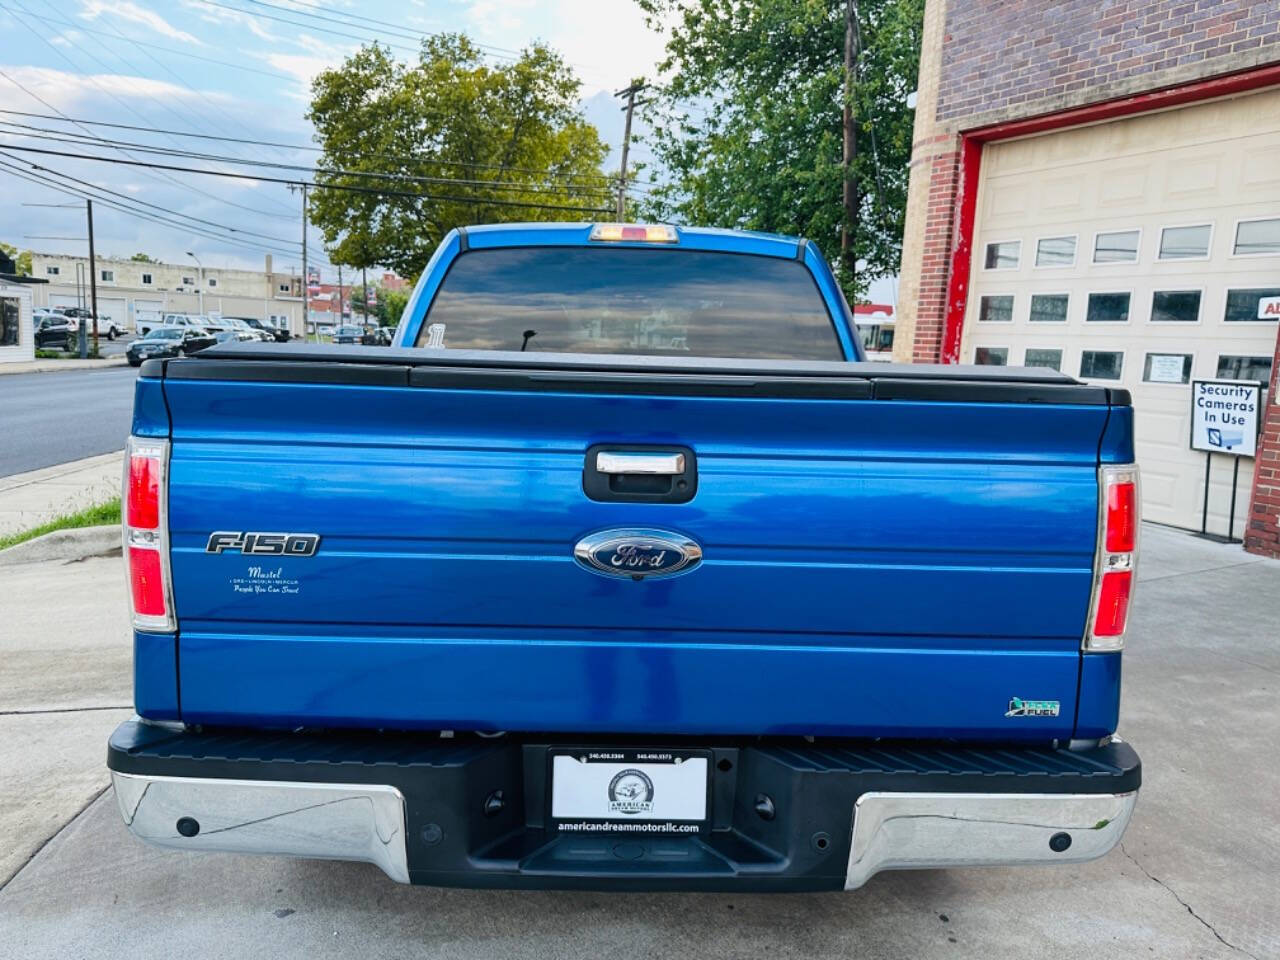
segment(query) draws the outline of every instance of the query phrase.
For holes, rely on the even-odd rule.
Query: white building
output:
[[[977,195],[974,260],[960,352],[961,362],[1052,367],[1091,383],[1127,388],[1133,396],[1145,518],[1199,530],[1205,496],[1205,453],[1190,450],[1191,380],[1219,378],[1265,381],[1270,377],[1277,322],[1267,309],[1280,295],[1280,123],[1280,88],[985,146]],[[1226,533],[1232,469],[1229,457],[1215,457],[1208,494],[1210,531]],[[1254,461],[1242,459],[1233,528],[1238,535],[1246,523]]]
[[[180,312],[256,318],[299,335],[303,332],[301,281],[299,276],[274,271],[271,255],[266,255],[263,271],[230,269],[192,264],[171,264],[99,257],[95,263],[99,319],[110,318],[121,329],[136,330],[139,322],[155,322],[163,312]],[[35,295],[35,307],[89,306],[90,291],[88,258],[50,254],[32,253],[32,277],[46,281]]]
[[[12,283],[0,280],[0,363],[34,360],[34,335],[32,311],[33,289],[42,285]]]

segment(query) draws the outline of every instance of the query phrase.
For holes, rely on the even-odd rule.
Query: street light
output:
[[[203,267],[198,257],[192,252],[189,251],[185,254],[190,257],[197,263],[199,270],[198,300],[199,306],[199,313],[204,317],[203,290],[204,292],[203,271]]]

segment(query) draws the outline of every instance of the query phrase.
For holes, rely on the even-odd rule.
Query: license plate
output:
[[[561,830],[640,832],[697,832],[706,821],[708,810],[709,755],[690,751],[615,749],[591,749],[557,751],[552,756],[551,815]]]

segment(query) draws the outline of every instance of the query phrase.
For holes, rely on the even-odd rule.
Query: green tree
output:
[[[332,258],[355,268],[386,264],[408,278],[418,276],[445,232],[456,226],[487,221],[588,220],[609,202],[609,182],[600,169],[608,149],[593,126],[584,121],[578,104],[579,82],[559,55],[539,43],[522,52],[514,63],[488,64],[477,47],[463,35],[443,34],[425,38],[417,63],[397,63],[382,46],[365,46],[338,68],[323,72],[314,80],[309,114],[323,152],[316,174],[318,183],[358,187],[370,193],[318,188],[311,197],[311,218],[321,229]],[[392,181],[341,174],[337,170],[400,175],[441,180]]]
[[[353,318],[364,318],[366,297],[371,294],[371,301],[367,311],[370,319],[383,326],[395,326],[408,301],[409,294],[405,291],[389,290],[375,284],[371,284],[367,295],[364,286],[357,286],[352,288],[350,299]]]
[[[21,251],[16,247],[6,243],[0,242],[0,251],[15,261],[15,268],[17,276],[32,276],[32,252],[28,250]]]
[[[129,259],[134,262],[149,263],[155,263],[159,262],[147,254],[142,252],[139,252],[132,255]]]
[[[841,251],[841,228],[845,225],[842,114],[845,97],[844,51],[846,0],[638,0],[654,24],[672,22],[662,69],[671,76],[646,109],[660,184],[639,204],[645,217],[802,235],[814,240],[833,262]],[[852,303],[872,279],[898,271],[913,121],[906,97],[916,84],[924,0],[862,0],[856,6],[860,50],[851,95],[856,126],[856,151],[851,169],[856,213],[852,227],[852,261],[861,264],[857,272],[840,265],[840,281]]]

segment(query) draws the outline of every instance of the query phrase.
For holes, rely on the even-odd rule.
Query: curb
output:
[[[10,374],[65,372],[76,370],[93,370],[126,365],[128,357],[120,356],[94,360],[83,360],[79,359],[22,361],[8,364],[0,364],[0,376]]]
[[[108,555],[122,548],[121,526],[117,524],[104,525],[61,530],[57,530],[0,551],[0,567],[26,563],[60,560],[67,562],[79,561],[91,557]]]

